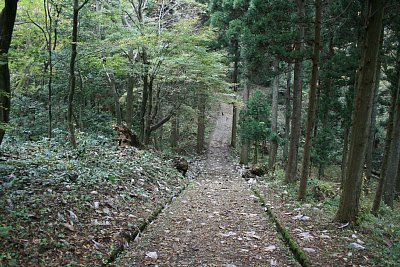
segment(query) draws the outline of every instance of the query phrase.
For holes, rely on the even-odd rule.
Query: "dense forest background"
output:
[[[317,0],[274,1],[254,0],[121,0],[117,1],[97,0],[6,0],[1,3],[0,78],[0,123],[1,164],[17,152],[36,153],[65,153],[74,159],[85,156],[94,147],[117,145],[117,125],[123,125],[130,129],[139,148],[169,155],[181,155],[188,159],[204,152],[221,99],[231,105],[233,114],[231,144],[241,163],[267,173],[296,188],[296,198],[306,202],[317,195],[334,199],[335,221],[359,224],[362,216],[384,216],[385,212],[398,217],[400,186],[400,2],[396,0],[337,0],[333,1]],[[0,174],[10,180],[18,173],[2,167]],[[78,173],[79,165],[69,168]]]

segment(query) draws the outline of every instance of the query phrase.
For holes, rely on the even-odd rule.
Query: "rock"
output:
[[[357,243],[350,243],[349,247],[357,250],[361,250],[365,249],[365,247]]]
[[[316,250],[312,248],[304,248],[303,250],[306,252],[310,253],[314,253]]]

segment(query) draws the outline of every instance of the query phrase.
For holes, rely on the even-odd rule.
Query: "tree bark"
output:
[[[299,56],[295,59],[294,74],[293,102],[293,107],[291,125],[290,138],[288,159],[288,163],[286,168],[285,181],[287,183],[291,183],[296,181],[297,171],[298,151],[300,134],[301,122],[302,82],[302,78],[303,70],[302,61],[303,59]],[[300,54],[302,53],[304,45],[304,41],[305,27],[304,28],[305,11],[304,0],[296,0],[298,17],[299,20],[298,25],[298,34],[297,39],[295,45],[295,50]]]
[[[349,126],[345,125],[343,136],[343,148],[342,152],[341,171],[341,188],[343,188],[344,182],[346,178],[347,165],[348,155],[350,132]]]
[[[366,167],[365,174],[366,177],[364,187],[364,192],[366,195],[369,194],[369,186],[372,176],[373,151],[373,145],[375,138],[376,121],[378,101],[378,95],[380,78],[381,68],[381,64],[380,55],[378,55],[378,61],[375,75],[376,75],[375,85],[373,99],[373,103],[371,115],[371,122],[368,135],[368,140],[366,156],[365,163]],[[382,46],[383,40],[383,34],[381,34],[380,46]]]
[[[374,215],[378,214],[383,193],[386,180],[386,175],[388,163],[390,149],[392,140],[393,132],[395,111],[397,96],[399,93],[399,83],[392,92],[392,96],[391,105],[389,110],[389,114],[388,123],[386,131],[386,136],[384,152],[380,173],[380,177],[376,191],[371,211]]]
[[[197,135],[197,153],[200,154],[204,151],[205,143],[205,120],[206,100],[206,94],[205,89],[202,88],[202,85],[198,90],[198,114]]]
[[[275,59],[274,64],[274,68],[275,76],[273,80],[272,93],[272,106],[271,110],[272,114],[271,125],[271,129],[273,137],[271,141],[270,142],[270,152],[268,164],[269,169],[273,169],[275,165],[276,161],[278,146],[278,134],[277,130],[278,114],[278,101],[279,81],[279,77],[278,73],[279,69],[279,63],[278,59]]]
[[[238,86],[239,68],[239,56],[240,58],[239,52],[240,52],[239,48],[239,44],[237,40],[236,40],[234,44],[235,49],[234,62],[234,67],[232,76],[233,90],[236,98],[236,94],[238,90]],[[232,102],[233,108],[232,118],[231,141],[231,145],[234,149],[236,147],[237,133],[237,107],[236,102]]]
[[[133,89],[135,81],[133,75],[129,75],[127,83],[127,93],[126,106],[125,121],[129,130],[132,126],[133,120]],[[129,49],[128,55],[132,63],[134,59],[133,50],[132,48],[130,51]]]
[[[11,42],[15,21],[17,10],[17,6],[18,0],[5,0],[4,6],[0,14],[0,61],[2,62],[0,65],[0,146],[5,134],[5,126],[9,121],[9,117],[11,105],[10,97],[11,91],[10,79],[8,52]]]
[[[143,85],[142,94],[142,100],[140,114],[140,132],[139,136],[140,142],[144,143],[146,122],[145,123],[148,98],[149,78],[149,63],[147,59],[147,53],[145,48],[142,48],[142,55],[144,67],[144,72],[142,76]]]
[[[350,146],[346,176],[341,194],[339,208],[336,215],[335,220],[341,222],[355,222],[359,211],[359,202],[362,183],[362,174],[367,143],[369,125],[370,125],[372,103],[378,54],[379,50],[379,43],[382,26],[382,19],[384,10],[383,5],[383,0],[368,0],[368,14],[366,22],[366,31],[363,40],[363,53],[360,64],[355,103],[355,109],[353,115],[353,124],[350,141]]]
[[[393,209],[393,204],[395,192],[396,184],[396,180],[398,168],[400,157],[400,100],[400,90],[398,87],[397,92],[397,95],[395,103],[394,119],[392,133],[392,139],[390,144],[389,153],[386,172],[385,183],[384,202]],[[400,87],[400,80],[397,85]]]
[[[300,182],[299,193],[299,200],[305,200],[306,194],[307,181],[309,173],[310,163],[310,156],[315,116],[316,104],[316,97],[318,77],[318,73],[320,54],[320,48],[321,16],[322,13],[321,0],[315,0],[315,11],[316,15],[315,22],[315,35],[313,56],[312,63],[312,73],[310,85],[309,100],[309,104],[307,116],[307,123],[305,143],[304,147],[303,156],[303,162]]]
[[[111,89],[112,95],[113,95],[114,105],[115,114],[118,126],[119,125],[122,123],[122,117],[121,110],[119,102],[119,98],[116,86],[115,77],[113,73],[108,73],[110,72],[106,71],[106,75],[107,81]]]
[[[292,73],[291,64],[288,64],[287,76],[286,81],[285,102],[285,130],[284,137],[286,141],[285,142],[283,150],[283,158],[282,160],[286,169],[287,166],[289,149],[290,120],[291,116],[290,114],[291,110],[291,81]]]
[[[249,145],[248,141],[244,141],[243,139],[241,146],[240,159],[240,164],[247,165],[249,161]],[[243,100],[245,106],[249,98],[250,91],[248,83],[248,79],[244,79],[243,84],[244,82]]]
[[[71,51],[71,55],[69,69],[69,87],[68,100],[67,121],[70,141],[73,148],[77,148],[74,125],[73,120],[73,102],[76,85],[75,65],[76,61],[77,53],[78,28],[79,11],[87,4],[89,0],[85,0],[83,4],[80,7],[78,0],[74,0],[73,11],[73,25],[72,34]]]
[[[179,112],[177,112],[177,113],[172,120],[171,127],[170,145],[172,149],[176,149],[178,147],[179,137]]]

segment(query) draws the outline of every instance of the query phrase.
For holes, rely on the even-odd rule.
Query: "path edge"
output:
[[[311,262],[305,253],[295,241],[293,237],[290,234],[286,227],[281,223],[277,217],[269,207],[266,203],[265,198],[261,194],[257,187],[251,185],[251,189],[264,209],[268,216],[275,224],[277,230],[286,244],[289,248],[297,262],[303,267],[310,267],[312,266]]]

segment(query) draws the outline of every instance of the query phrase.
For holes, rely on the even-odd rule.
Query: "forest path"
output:
[[[126,254],[119,259],[117,266],[222,266],[228,267],[251,266],[298,266],[288,249],[279,238],[272,222],[267,219],[262,208],[244,180],[238,174],[235,170],[228,146],[232,115],[231,106],[227,104],[221,104],[214,132],[211,137],[207,160],[204,163],[204,171],[189,187],[183,194],[172,202],[146,230],[137,241],[132,243]]]

